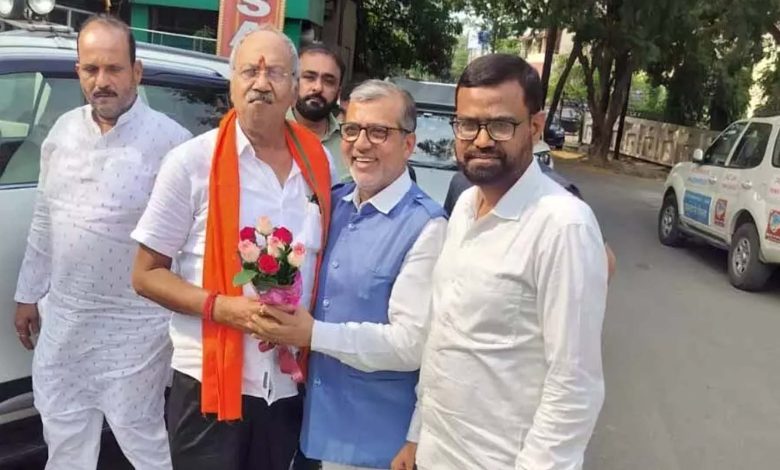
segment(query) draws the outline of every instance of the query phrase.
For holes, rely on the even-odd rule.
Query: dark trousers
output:
[[[244,395],[242,399],[243,420],[230,422],[219,422],[214,415],[202,415],[200,402],[201,390],[200,382],[175,370],[168,403],[168,429],[173,466],[174,470],[288,470],[298,448],[302,419],[302,398],[298,396],[279,400],[269,406],[263,399]]]

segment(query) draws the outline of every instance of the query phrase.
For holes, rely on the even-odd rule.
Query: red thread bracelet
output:
[[[215,292],[210,292],[204,304],[202,314],[204,320],[209,321],[213,321],[213,316],[216,299],[219,295]]]

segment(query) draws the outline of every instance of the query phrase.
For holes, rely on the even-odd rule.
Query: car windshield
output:
[[[425,165],[440,166],[450,166],[454,164],[454,135],[450,123],[450,115],[438,114],[425,112],[418,114],[416,134],[417,140],[416,146],[411,158],[413,162]]]
[[[85,103],[76,74],[69,76],[51,76],[37,72],[9,73],[0,77],[0,90],[10,90],[10,93],[0,93],[0,187],[19,184],[33,184],[37,181],[39,173],[40,148],[56,120],[64,113]],[[185,127],[196,136],[217,126],[220,118],[228,106],[227,82],[198,85],[188,85],[172,81],[149,83],[143,82],[138,89],[139,96],[153,108],[165,114]]]

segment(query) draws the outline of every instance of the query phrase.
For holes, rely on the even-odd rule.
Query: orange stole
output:
[[[242,296],[242,288],[233,286],[231,280],[241,265],[237,252],[239,237],[240,180],[236,139],[236,113],[232,108],[221,121],[213,156],[209,184],[209,195],[203,275],[203,286],[206,290],[229,296]],[[219,421],[242,419],[242,399],[243,332],[227,326],[204,320],[202,324],[203,354],[201,398],[201,412],[206,413],[216,413]],[[316,135],[299,124],[287,121],[285,137],[288,149],[299,167],[307,184],[317,198],[322,216],[322,248],[317,256],[312,304],[315,300],[321,261],[327,239],[331,213],[331,187],[330,166],[322,145]],[[298,357],[305,376],[309,350],[303,349]]]

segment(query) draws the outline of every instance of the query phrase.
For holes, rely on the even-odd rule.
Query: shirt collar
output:
[[[148,107],[140,97],[141,96],[136,95],[134,102],[128,110],[119,116],[116,123],[109,132],[114,129],[119,127],[133,120],[145,111]],[[84,107],[84,119],[100,132],[99,124],[95,121],[93,114],[94,110],[91,104]]]
[[[357,186],[354,191],[342,198],[346,202],[353,202],[355,207],[359,209],[367,204],[371,204],[380,212],[386,215],[397,205],[412,186],[412,182],[408,172],[405,170],[395,181],[386,187],[367,201],[360,204]]]
[[[236,146],[239,159],[248,157],[252,159],[256,159],[256,153],[248,138],[242,128],[238,119],[236,119]],[[301,172],[295,159],[293,159],[293,163],[289,178]]]
[[[340,123],[335,117],[332,113],[328,113],[328,127],[324,135],[320,137],[320,141],[323,142],[328,141],[335,134],[340,132]],[[286,117],[289,120],[297,122],[296,116],[294,112],[293,107],[288,109]]]
[[[497,217],[509,220],[519,220],[525,207],[536,198],[537,190],[540,180],[543,174],[535,158],[533,158],[531,163],[523,174],[501,198],[497,204],[490,213]],[[472,216],[476,218],[477,208],[478,188],[474,187],[473,191],[467,199],[469,211]]]

